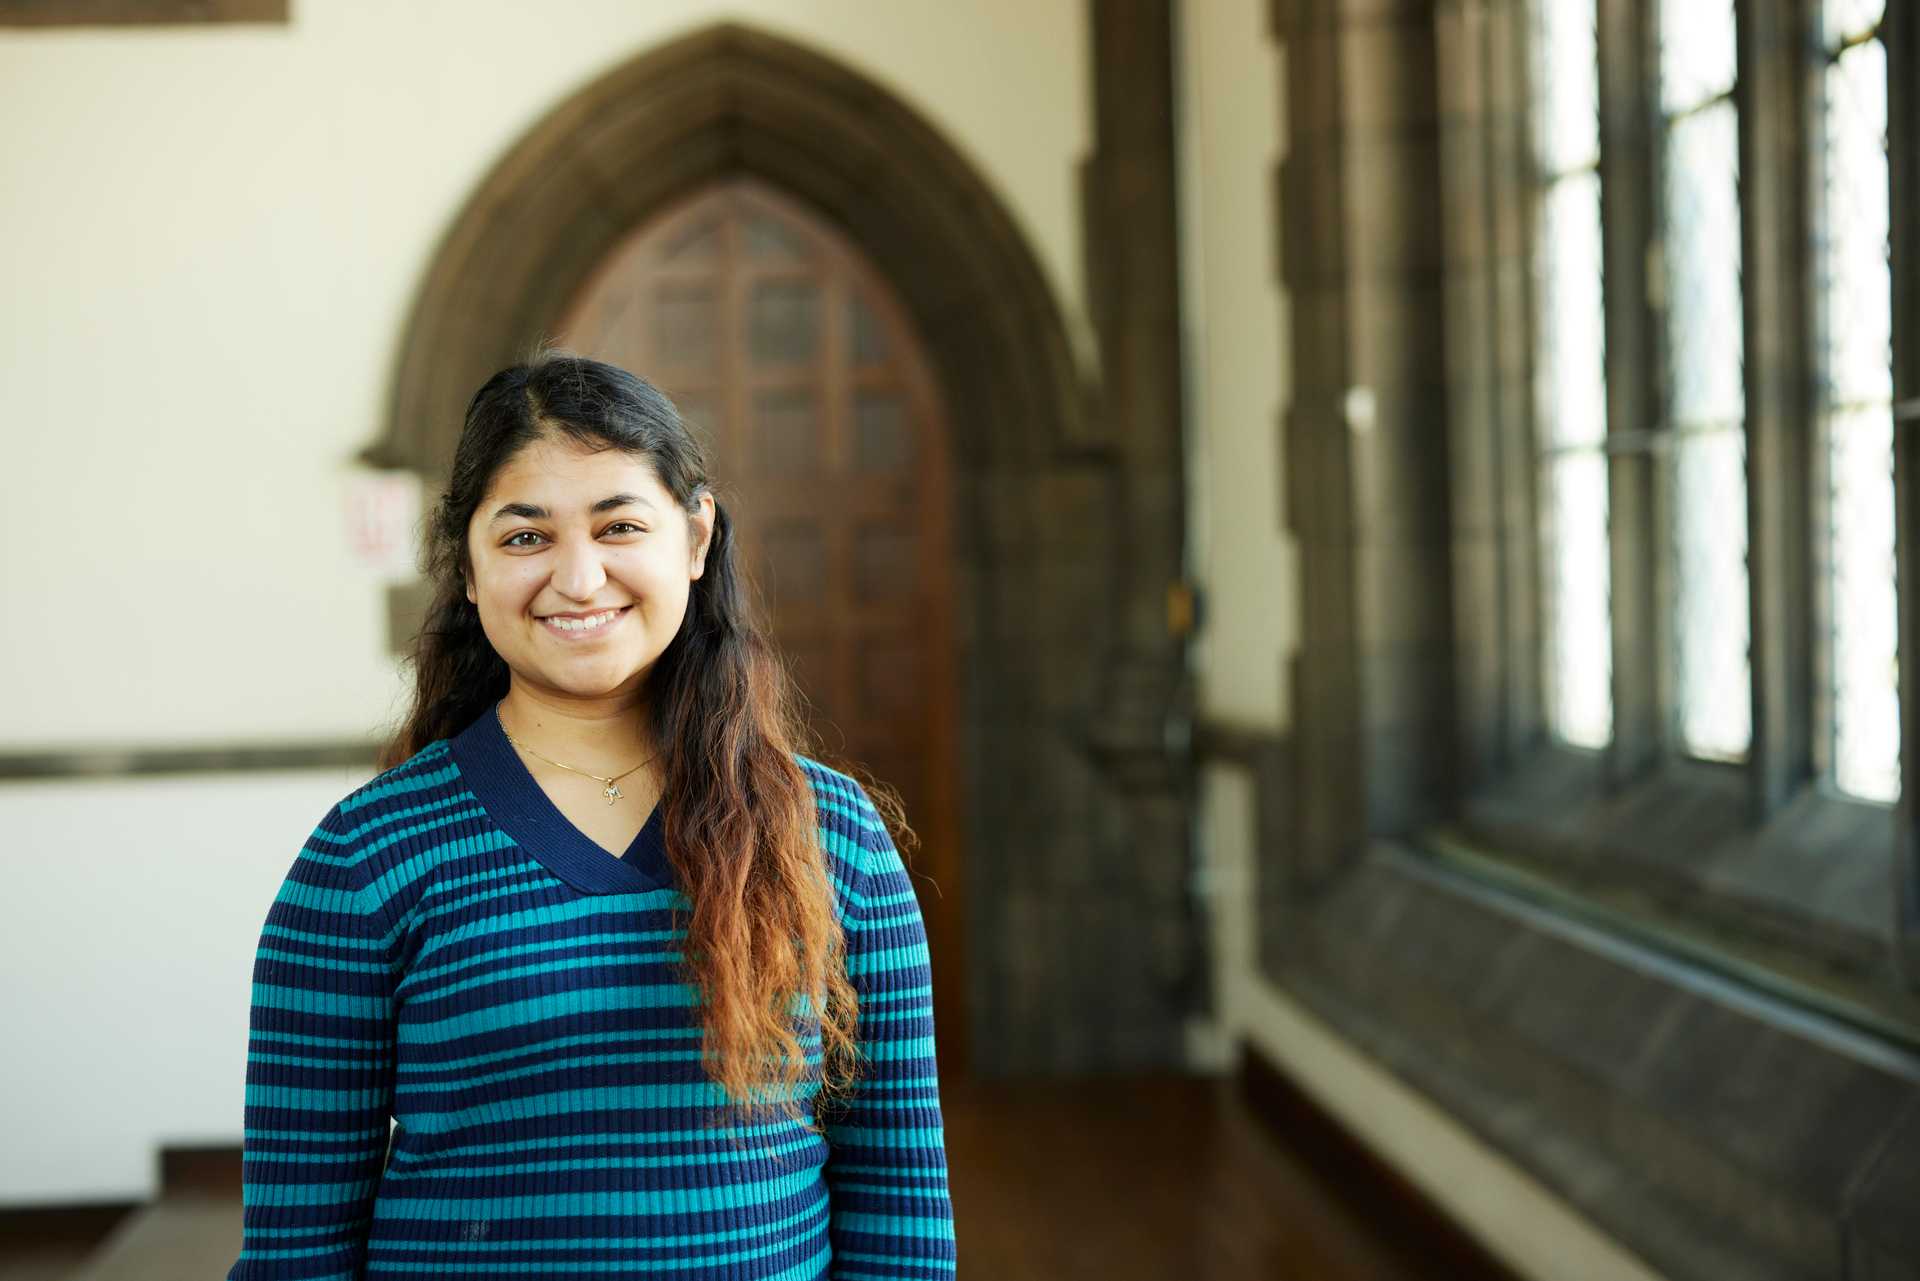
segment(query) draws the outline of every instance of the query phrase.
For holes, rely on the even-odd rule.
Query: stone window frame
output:
[[[1522,0],[1441,0],[1431,5],[1274,0],[1271,27],[1287,68],[1275,206],[1293,378],[1283,421],[1285,514],[1299,545],[1299,641],[1290,661],[1294,717],[1279,736],[1205,722],[1196,737],[1204,756],[1244,771],[1253,782],[1258,970],[1265,979],[1671,1277],[1778,1277],[1911,1273],[1920,1248],[1912,1209],[1920,1178],[1920,1054],[1874,1031],[1912,1042],[1911,993],[1852,974],[1885,1008],[1838,1004],[1846,969],[1820,963],[1822,940],[1775,917],[1772,945],[1738,896],[1649,857],[1635,865],[1589,837],[1588,824],[1633,818],[1629,797],[1694,832],[1749,805],[1746,773],[1645,780],[1608,795],[1596,763],[1551,795],[1556,758],[1542,755],[1533,460],[1525,449],[1533,410]],[[1613,249],[1644,265],[1647,183],[1612,210]],[[1769,245],[1760,270],[1754,289],[1793,283],[1807,263],[1804,247]],[[1889,39],[1898,67],[1914,65],[1911,30]],[[1749,869],[1757,847],[1740,843],[1718,871]],[[1637,33],[1611,2],[1610,44]],[[1915,170],[1896,155],[1896,201]],[[1913,319],[1911,289],[1895,305]]]
[[[1544,728],[1536,506],[1533,459],[1531,213],[1534,174],[1527,115],[1528,0],[1484,0],[1478,40],[1440,42],[1440,79],[1485,73],[1490,107],[1464,125],[1485,169],[1482,233],[1491,262],[1524,271],[1519,288],[1492,287],[1480,321],[1450,335],[1503,393],[1488,400],[1450,378],[1450,414],[1465,451],[1482,450],[1501,479],[1493,558],[1496,608],[1459,610],[1458,706],[1476,748],[1462,765],[1454,814],[1420,831],[1428,846],[1461,854],[1486,873],[1545,887],[1568,905],[1883,1034],[1920,1038],[1920,918],[1913,799],[1920,790],[1920,752],[1902,752],[1902,798],[1894,807],[1844,797],[1823,786],[1814,768],[1814,520],[1809,464],[1816,420],[1813,149],[1818,127],[1818,0],[1736,0],[1754,731],[1748,762],[1731,766],[1679,756],[1665,727],[1672,687],[1658,648],[1660,489],[1649,429],[1659,422],[1660,318],[1647,304],[1648,251],[1657,230],[1656,0],[1599,0],[1602,208],[1610,477],[1614,734],[1607,749],[1590,753],[1555,743]],[[1920,641],[1920,520],[1912,433],[1895,432],[1902,742],[1920,743],[1920,697],[1912,661]],[[1891,207],[1898,210],[1920,171],[1920,120],[1906,67],[1920,66],[1912,11],[1894,3],[1882,23],[1889,56]],[[1920,231],[1894,220],[1895,425],[1920,415]],[[1448,469],[1456,511],[1487,497],[1457,465]],[[1487,278],[1511,285],[1497,265]]]

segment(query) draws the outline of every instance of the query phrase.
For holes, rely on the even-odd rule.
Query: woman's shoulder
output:
[[[320,818],[306,844],[302,859],[316,859],[327,867],[343,869],[346,883],[368,896],[367,902],[389,921],[403,917],[427,868],[418,861],[419,837],[471,813],[461,802],[465,795],[447,740],[433,740],[404,761],[382,770],[346,793]]]
[[[796,752],[795,758],[808,778],[813,791],[818,824],[834,851],[863,866],[871,861],[868,852],[891,848],[889,833],[883,818],[860,781],[851,774]]]
[[[851,774],[820,761],[796,752],[795,759],[808,779],[818,808],[847,814],[869,825],[880,822],[878,811],[861,782]]]
[[[865,796],[857,781],[850,775],[823,762],[794,751],[794,759],[808,779],[816,797],[841,797],[851,799],[856,793]]]
[[[446,797],[458,790],[458,769],[453,765],[450,741],[443,738],[428,743],[405,760],[378,772],[344,796],[335,808],[343,815],[366,814],[370,816],[398,807],[408,807]]]
[[[407,759],[379,771],[335,801],[315,825],[315,835],[343,854],[351,852],[365,837],[389,829],[395,819],[454,802],[462,790],[447,739],[437,739],[424,746]]]

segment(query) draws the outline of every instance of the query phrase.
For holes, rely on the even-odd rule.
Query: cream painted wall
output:
[[[1266,32],[1262,0],[1187,0],[1180,33],[1183,109],[1181,129],[1183,291],[1189,414],[1190,539],[1208,620],[1195,641],[1200,711],[1207,718],[1253,729],[1281,730],[1291,718],[1282,662],[1296,635],[1293,544],[1283,529],[1279,417],[1289,378],[1270,192],[1281,136],[1279,65]]]
[[[913,104],[973,160],[1024,229],[1086,352],[1076,169],[1091,141],[1083,0],[752,0],[729,4],[690,0],[294,0],[292,26],[0,31],[0,409],[12,540],[0,564],[0,750],[365,736],[400,712],[397,666],[383,653],[382,576],[353,562],[341,509],[348,457],[375,437],[402,322],[434,244],[487,168],[540,114],[590,79],[657,42],[722,18],[751,22],[840,58]],[[0,1020],[15,1051],[0,1062],[0,1206],[145,1198],[155,1191],[157,1144],[240,1142],[251,960],[270,900],[316,820],[365,776],[327,771],[0,785],[0,850],[10,889],[0,900]]]
[[[540,114],[593,77],[661,40],[725,17],[754,23],[840,58],[917,106],[981,169],[1026,232],[1076,331],[1085,332],[1076,168],[1091,140],[1083,0],[746,0],[554,0],[294,0],[291,26],[12,30],[0,34],[0,217],[0,361],[15,537],[0,572],[15,623],[0,635],[0,748],[360,736],[399,713],[395,664],[384,655],[380,579],[350,558],[340,509],[347,458],[376,435],[403,319],[434,244],[485,170]],[[54,621],[83,613],[98,622],[75,628]]]
[[[1293,721],[1284,665],[1298,643],[1299,572],[1293,539],[1284,532],[1280,415],[1289,391],[1286,303],[1277,276],[1273,170],[1284,144],[1284,53],[1267,37],[1267,0],[1189,0],[1181,7],[1184,330],[1188,344],[1190,541],[1209,616],[1195,648],[1202,714],[1221,723],[1285,733]],[[1657,1281],[1654,1275],[1555,1195],[1345,1041],[1259,971],[1254,780],[1241,768],[1215,765],[1206,770],[1195,836],[1202,855],[1200,889],[1209,905],[1219,1020],[1194,1029],[1191,1042],[1195,1064],[1224,1071],[1237,1045],[1248,1041],[1375,1151],[1397,1167],[1521,1275],[1549,1281]]]

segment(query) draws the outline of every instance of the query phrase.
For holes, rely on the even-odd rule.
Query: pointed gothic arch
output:
[[[435,250],[404,333],[383,438],[361,455],[370,464],[436,473],[450,455],[471,390],[548,334],[581,278],[626,232],[677,196],[712,179],[740,172],[758,176],[816,207],[860,244],[901,292],[929,348],[955,421],[967,423],[976,469],[1041,463],[1062,445],[1084,444],[1090,425],[1064,319],[1030,248],[998,197],[945,137],[899,99],[843,64],[790,41],[729,21],[651,49],[593,81],[549,111],[491,168]]]

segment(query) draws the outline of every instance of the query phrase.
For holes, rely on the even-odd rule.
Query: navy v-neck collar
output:
[[[449,742],[464,782],[495,821],[526,852],[571,886],[589,893],[646,893],[673,886],[674,879],[664,846],[662,805],[658,803],[627,849],[618,859],[575,826],[541,789],[506,736],[494,703]]]

